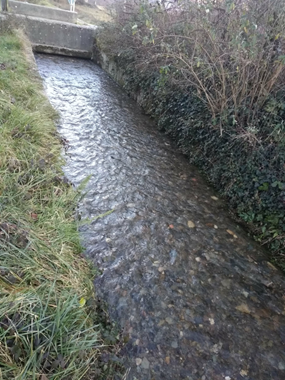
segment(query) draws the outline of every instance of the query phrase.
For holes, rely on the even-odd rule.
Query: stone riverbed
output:
[[[82,221],[86,220],[81,230],[82,239],[87,255],[103,273],[94,280],[98,296],[108,304],[110,315],[129,338],[123,352],[129,380],[179,380],[285,380],[285,277],[268,262],[265,254],[229,216],[226,206],[198,173],[175,148],[168,138],[156,130],[154,124],[108,75],[97,66],[88,61],[42,55],[37,55],[36,60],[48,97],[61,116],[59,131],[68,144],[64,171],[69,180],[76,186],[89,176],[85,197],[79,205]],[[107,212],[105,217],[96,217]]]

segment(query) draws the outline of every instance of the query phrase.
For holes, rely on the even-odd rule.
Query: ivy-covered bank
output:
[[[161,67],[151,64],[143,64],[141,48],[134,40],[132,23],[129,19],[122,25],[108,25],[98,34],[95,55],[102,67],[112,75],[119,84],[123,85],[131,97],[135,98],[147,113],[156,120],[159,129],[171,136],[177,143],[178,148],[189,157],[190,162],[199,167],[209,181],[227,201],[233,214],[245,225],[256,240],[269,248],[273,262],[285,271],[285,130],[284,126],[285,116],[285,88],[279,90],[277,94],[268,98],[265,105],[258,113],[259,131],[251,133],[248,129],[239,129],[229,120],[227,127],[222,131],[216,125],[206,105],[193,87],[176,84],[168,73],[172,67]],[[147,16],[140,14],[141,19]],[[156,46],[148,48],[155,50]]]
[[[29,43],[20,32],[7,31],[10,27],[2,22],[0,30],[0,294],[0,379],[6,380],[17,379],[27,380],[34,379],[44,380],[61,379],[112,379],[114,373],[121,373],[119,362],[109,361],[109,357],[113,357],[119,346],[114,327],[108,321],[108,317],[95,296],[93,282],[95,270],[83,257],[74,213],[79,194],[64,178],[61,168],[63,161],[61,157],[62,145],[55,126],[57,115],[44,95]]]

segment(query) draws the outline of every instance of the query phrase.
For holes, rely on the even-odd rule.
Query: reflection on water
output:
[[[124,350],[130,368],[129,379],[250,380],[285,379],[285,340],[284,277],[267,262],[263,253],[229,217],[223,204],[184,157],[176,152],[169,140],[156,131],[152,123],[109,77],[98,67],[87,61],[37,55],[37,64],[51,102],[61,113],[60,134],[69,141],[67,163],[64,169],[68,178],[76,185],[90,174],[86,197],[80,205],[81,217],[90,219],[113,209],[110,214],[83,227],[81,231],[86,253],[104,273],[95,280],[98,295],[108,303],[111,316],[122,328],[129,340]]]

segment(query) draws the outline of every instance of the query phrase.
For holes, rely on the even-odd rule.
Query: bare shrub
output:
[[[284,49],[285,25],[285,2],[281,0],[203,0],[199,1],[183,0],[179,2],[166,2],[151,4],[145,1],[130,1],[116,5],[116,15],[117,25],[121,30],[121,44],[116,40],[116,50],[133,49],[137,63],[141,69],[148,69],[150,65],[155,66],[179,85],[185,88],[191,86],[196,89],[198,96],[205,102],[212,115],[213,125],[220,128],[221,134],[226,125],[235,127],[243,136],[252,138],[251,131],[255,131],[259,111],[274,92],[278,90],[278,86],[283,85],[285,56]]]

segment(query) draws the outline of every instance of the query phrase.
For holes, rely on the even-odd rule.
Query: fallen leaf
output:
[[[275,270],[277,270],[277,269],[272,263],[268,262],[267,261],[267,265],[271,268]]]
[[[142,359],[141,358],[137,358],[135,359],[136,363],[137,366],[141,365],[142,361]]]
[[[85,305],[86,301],[87,300],[83,297],[82,297],[79,302],[81,308],[82,307]]]
[[[271,314],[269,310],[263,309],[259,309],[255,311],[254,317],[259,318],[270,318]]]
[[[246,372],[248,371],[242,370],[240,371],[240,375],[244,377],[245,375],[246,377],[248,373]]]
[[[32,213],[30,214],[32,219],[37,220],[38,219],[38,215],[36,213]]]
[[[234,238],[238,238],[237,237],[234,232],[228,229],[227,231],[226,229],[227,233],[228,233],[234,237]]]
[[[165,357],[165,360],[166,364],[170,364],[170,357]]]
[[[192,221],[188,221],[187,225],[188,225],[189,228],[194,228],[195,226],[195,225]]]
[[[48,380],[48,377],[44,374],[42,374],[40,378],[40,380]]]
[[[244,304],[241,304],[237,306],[236,305],[236,310],[237,310],[243,313],[249,314],[251,313],[247,305],[243,303]]]

